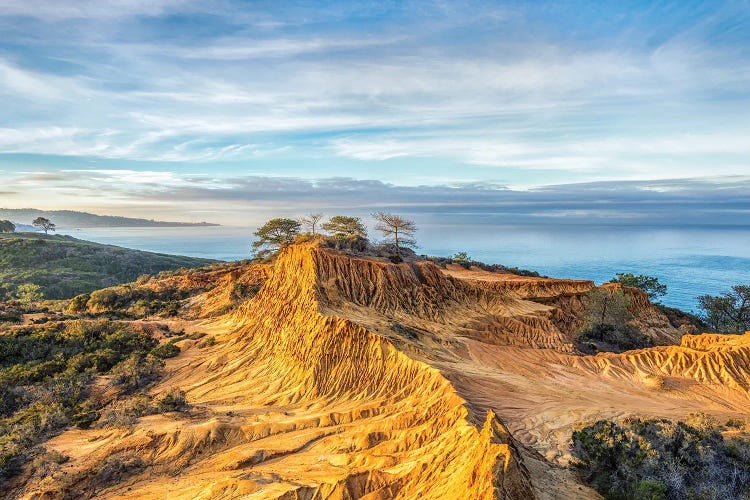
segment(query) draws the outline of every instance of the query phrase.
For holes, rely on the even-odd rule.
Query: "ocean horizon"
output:
[[[737,226],[723,227],[688,226],[675,227],[586,225],[467,225],[421,224],[419,232],[417,254],[448,256],[464,251],[474,260],[531,270],[550,277],[593,280],[598,284],[608,281],[621,271],[655,276],[668,287],[667,295],[660,300],[666,305],[690,312],[697,310],[697,296],[705,294],[715,295],[728,291],[732,285],[750,283],[750,227]],[[250,258],[254,227],[218,226],[213,227],[133,228],[101,228],[61,229],[59,233],[97,242],[141,250],[229,261]]]

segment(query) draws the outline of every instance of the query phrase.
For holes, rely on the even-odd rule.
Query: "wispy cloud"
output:
[[[293,1],[279,5],[224,0],[209,3],[189,0],[25,1],[0,0],[0,92],[4,112],[0,116],[0,166],[13,165],[16,155],[73,157],[88,161],[111,161],[130,170],[152,169],[139,163],[209,163],[223,176],[250,162],[255,170],[295,172],[326,164],[326,175],[364,175],[374,169],[382,170],[382,180],[395,181],[405,174],[428,181],[454,175],[527,187],[562,181],[673,178],[750,172],[750,119],[742,111],[750,105],[750,55],[746,36],[748,14],[734,2],[719,2],[713,8],[655,7],[639,12],[638,8],[614,5],[600,11],[584,1],[570,9],[551,3],[441,2],[423,4],[333,3],[315,7]],[[424,161],[436,164],[424,172]]]

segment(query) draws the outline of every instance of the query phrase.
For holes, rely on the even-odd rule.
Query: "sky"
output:
[[[439,219],[571,223],[748,224],[750,209],[750,1],[508,1],[394,1],[298,2],[158,0],[0,0],[0,208],[82,209],[96,213],[231,224],[254,223],[273,214],[299,214],[314,210],[362,213],[384,208]]]

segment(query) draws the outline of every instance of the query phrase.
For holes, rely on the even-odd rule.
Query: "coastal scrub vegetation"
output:
[[[483,262],[475,260],[469,256],[466,252],[459,252],[449,257],[428,256],[422,255],[421,257],[434,263],[439,266],[444,268],[448,265],[453,264],[459,265],[467,269],[474,267],[490,272],[498,272],[514,274],[520,276],[539,277],[543,277],[536,271],[527,270],[516,267],[510,267],[499,264],[487,264]]]
[[[101,320],[74,320],[19,327],[5,330],[0,337],[0,478],[6,478],[18,472],[24,463],[41,453],[40,443],[70,426],[88,428],[98,421],[106,404],[93,388],[97,378],[104,376],[115,392],[129,394],[142,389],[160,377],[164,364],[162,359],[176,355],[180,349],[171,342],[160,345],[151,329],[124,322]],[[172,394],[169,400],[157,405],[157,410],[174,411],[185,406],[184,395]]]
[[[602,420],[574,432],[572,438],[572,454],[575,458],[574,465],[583,479],[607,499],[713,499],[740,500],[750,498],[750,442],[737,432],[737,426],[744,426],[744,422],[730,421],[721,427],[716,420],[704,414],[694,414],[684,421],[677,422],[661,419],[628,419],[621,423]],[[733,431],[727,437],[721,433],[729,428]]]

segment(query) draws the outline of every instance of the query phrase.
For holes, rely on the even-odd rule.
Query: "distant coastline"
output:
[[[23,227],[23,231],[32,231],[37,229],[31,226],[31,222],[38,217],[43,217],[49,219],[56,224],[58,229],[95,228],[110,228],[119,227],[123,228],[156,227],[186,227],[217,226],[221,224],[206,222],[179,222],[105,215],[101,215],[78,211],[64,210],[15,209],[0,208],[0,220],[5,219]]]

